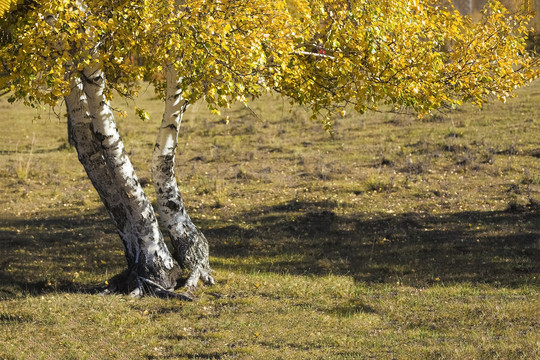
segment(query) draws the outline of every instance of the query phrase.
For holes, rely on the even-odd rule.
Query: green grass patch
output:
[[[413,116],[388,114],[350,115],[337,118],[332,137],[303,110],[274,95],[254,102],[248,108],[238,105],[218,117],[210,114],[201,103],[190,107],[181,129],[176,172],[189,213],[210,241],[216,286],[199,288],[196,302],[167,301],[148,297],[137,300],[121,296],[99,296],[96,291],[125,266],[121,243],[73,150],[67,144],[65,117],[46,110],[40,114],[1,98],[0,180],[0,359],[72,358],[163,359],[539,359],[540,193],[540,82],[535,82],[506,104],[494,103],[481,110],[465,107],[454,112],[418,119]],[[150,113],[150,121],[138,120],[131,104],[119,99],[114,107],[128,112],[128,119],[119,119],[120,130],[144,187],[153,200],[149,163],[163,105],[148,90],[137,105]]]

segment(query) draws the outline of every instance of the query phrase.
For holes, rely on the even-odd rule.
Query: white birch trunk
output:
[[[131,291],[132,295],[143,296],[145,289],[159,296],[180,298],[186,300],[193,300],[189,294],[178,294],[173,292],[180,274],[180,270],[165,244],[152,207],[140,185],[117,130],[113,114],[104,93],[106,84],[105,74],[98,67],[84,69],[79,78],[73,82],[72,90],[66,98],[66,105],[68,112],[68,134],[76,144],[79,158],[117,228],[124,245],[128,268],[126,272],[115,277],[106,292]],[[80,0],[75,3],[85,13],[87,4]],[[54,16],[49,25],[54,26]]]
[[[175,263],[163,240],[153,209],[140,184],[130,161],[125,151],[114,120],[114,116],[104,94],[105,86],[105,74],[99,69],[84,69],[83,74],[83,88],[86,96],[94,134],[98,142],[106,164],[113,180],[117,187],[119,195],[137,236],[137,243],[132,246],[138,249],[135,260],[137,282],[143,280],[148,283],[155,284],[167,290],[174,289],[178,275]]]
[[[175,156],[182,117],[188,105],[187,101],[182,98],[181,80],[173,66],[169,64],[166,68],[167,86],[164,113],[153,154],[152,170],[160,220],[167,230],[174,248],[173,255],[182,268],[190,272],[186,285],[189,289],[196,287],[199,279],[208,284],[214,284],[209,263],[209,249],[207,240],[192,222],[186,211],[177,183],[174,170]]]
[[[140,251],[137,242],[137,237],[125,210],[116,185],[106,165],[99,146],[95,140],[91,127],[92,120],[87,111],[88,108],[85,95],[82,87],[82,83],[79,78],[72,86],[71,93],[65,98],[66,106],[71,125],[70,132],[73,141],[78,153],[78,157],[92,183],[99,195],[116,227],[125,248],[125,254],[129,269],[136,263],[136,254]]]

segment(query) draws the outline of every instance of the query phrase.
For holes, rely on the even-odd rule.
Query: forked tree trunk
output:
[[[193,223],[186,211],[176,180],[174,169],[179,130],[183,114],[188,106],[188,102],[182,98],[181,82],[173,66],[169,64],[166,68],[167,90],[166,88],[165,110],[153,154],[152,165],[152,170],[160,220],[168,232],[174,249],[173,255],[183,269],[189,271],[189,276],[185,286],[189,288],[196,287],[199,279],[208,284],[214,284],[209,263],[209,247],[206,239]]]
[[[106,84],[105,74],[98,68],[87,68],[82,71],[80,78],[74,81],[70,94],[65,98],[68,115],[68,139],[75,144],[80,160],[110,215],[123,242],[129,270],[114,278],[107,290],[111,292],[129,292],[133,295],[142,295],[148,291],[157,295],[192,300],[190,295],[173,293],[181,272],[166,246],[159,228],[154,211],[141,186],[125,150],[114,121],[114,117],[104,93]],[[75,3],[82,11],[86,11],[86,5],[80,0]]]
[[[92,131],[107,168],[116,191],[125,212],[125,220],[130,223],[137,238],[129,237],[125,240],[129,243],[125,247],[128,258],[134,257],[134,264],[126,281],[135,282],[140,285],[134,289],[135,294],[143,289],[141,283],[166,291],[172,291],[176,285],[180,271],[165,244],[155,216],[154,211],[139,182],[125,150],[114,121],[114,117],[104,93],[105,87],[105,77],[102,71],[98,69],[84,69],[82,78],[83,88],[92,122]],[[104,181],[99,178],[98,182]]]

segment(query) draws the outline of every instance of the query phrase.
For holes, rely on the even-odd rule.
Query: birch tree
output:
[[[124,246],[127,270],[110,281],[108,292],[121,292],[139,296],[147,293],[189,299],[198,282],[213,284],[208,241],[187,214],[174,172],[175,158],[181,121],[191,103],[204,100],[214,113],[236,101],[244,102],[270,91],[277,91],[294,102],[307,106],[327,130],[332,128],[332,114],[350,108],[360,112],[382,109],[394,111],[412,109],[422,116],[437,109],[459,106],[465,100],[480,106],[492,98],[507,99],[514,89],[538,77],[538,60],[525,51],[528,15],[511,14],[498,2],[489,2],[479,23],[462,16],[449,5],[444,7],[434,0],[373,1],[317,0],[175,0],[53,0],[33,3],[7,13],[0,21],[1,36],[0,59],[4,74],[0,85],[11,99],[34,107],[66,105],[79,159],[109,213]],[[172,242],[172,249],[167,249],[156,215],[137,178],[117,130],[110,102],[113,92],[134,98],[144,77],[150,80],[164,104],[164,112],[153,153],[151,165],[160,223]],[[181,284],[189,290],[183,293],[173,292]],[[148,116],[141,108],[136,113],[143,118]]]

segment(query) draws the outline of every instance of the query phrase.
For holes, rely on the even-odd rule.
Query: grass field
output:
[[[540,81],[535,82],[506,104],[495,103],[480,110],[466,107],[450,114],[436,114],[421,120],[409,115],[382,114],[348,115],[337,118],[333,137],[323,131],[321,125],[309,121],[305,109],[292,106],[279,97],[265,97],[246,108],[240,105],[217,116],[210,115],[202,104],[192,105],[183,123],[176,170],[188,211],[209,240],[217,285],[198,289],[196,302],[98,295],[98,290],[125,267],[121,243],[67,139],[64,115],[9,105],[6,98],[0,98],[0,322],[0,359],[471,359],[540,359]],[[119,99],[114,106],[128,111],[128,118],[119,119],[120,130],[143,185],[153,199],[149,163],[162,107],[148,89],[139,100],[153,120],[145,122],[135,118],[132,104]]]

